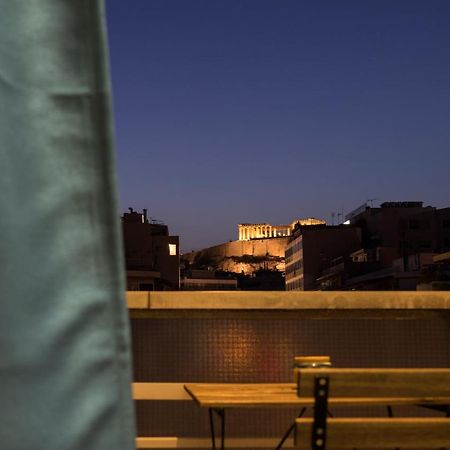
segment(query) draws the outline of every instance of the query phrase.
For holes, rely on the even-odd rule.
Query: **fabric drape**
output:
[[[5,450],[126,450],[134,448],[134,420],[130,389],[131,378],[128,323],[123,295],[124,279],[113,151],[109,80],[105,38],[103,2],[95,0],[0,0],[0,449]]]

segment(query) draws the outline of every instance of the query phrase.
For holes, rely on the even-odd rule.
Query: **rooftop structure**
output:
[[[129,208],[129,212],[122,214],[122,224],[125,253],[125,262],[127,273],[127,290],[170,290],[179,289],[180,283],[179,278],[179,236],[169,236],[168,226],[157,221],[148,219],[146,209],[141,213]]]
[[[439,209],[431,206],[424,206],[422,201],[403,201],[401,202],[383,202],[378,209],[365,204],[357,208],[346,217],[348,223],[361,229],[362,237],[362,247],[351,254],[343,254],[324,269],[319,279],[321,289],[392,290],[414,290],[419,288],[418,284],[429,289],[439,286],[440,290],[447,289],[447,276],[444,268],[433,263],[433,255],[444,254],[450,250],[450,208]]]
[[[318,289],[317,279],[330,261],[342,255],[346,255],[359,249],[361,245],[361,231],[358,227],[338,226],[321,226],[317,227],[301,227],[296,230],[292,239],[288,244],[286,248],[285,258],[286,268],[286,290],[314,290]]]

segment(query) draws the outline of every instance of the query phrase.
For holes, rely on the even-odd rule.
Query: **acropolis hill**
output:
[[[238,240],[225,243],[183,255],[183,259],[196,268],[203,268],[212,267],[217,270],[249,274],[261,269],[275,270],[283,272],[285,268],[284,256],[287,243],[295,227],[299,225],[304,226],[326,224],[323,220],[313,218],[294,220],[290,225],[273,226],[267,223],[254,224],[244,223],[238,224]]]

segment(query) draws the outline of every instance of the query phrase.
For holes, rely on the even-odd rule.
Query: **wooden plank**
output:
[[[450,369],[424,369],[420,368],[394,369],[378,369],[372,368],[368,369],[354,368],[343,369],[333,368],[321,368],[317,369],[296,369],[299,390],[297,394],[301,397],[309,397],[313,394],[314,379],[318,376],[328,376],[330,380],[329,391],[329,396],[335,399],[339,397],[382,397],[389,398],[410,397],[416,403],[424,404],[429,403],[450,403]]]
[[[322,363],[330,363],[331,361],[330,356],[295,356],[294,359],[294,364],[297,365],[303,364]]]
[[[294,358],[293,373],[293,377],[294,383],[297,379],[297,372],[294,370],[297,368],[305,368],[309,367],[313,368],[324,367],[331,367],[331,360],[330,356],[295,356]]]
[[[204,383],[202,384],[186,384],[185,389],[197,403],[200,407],[266,407],[275,406],[286,407],[306,404],[311,405],[315,402],[311,398],[306,401],[298,398],[296,394],[296,385],[292,383],[279,384],[275,383],[268,384],[260,383],[238,384],[220,384]]]
[[[292,383],[268,384],[259,383],[239,384],[222,384],[204,383],[202,384],[186,384],[185,389],[200,407],[233,408],[274,407],[298,407],[315,405],[313,397],[298,397],[296,391],[296,385]],[[412,397],[338,397],[329,399],[330,406],[365,405],[405,405],[428,404],[450,404],[450,398],[428,399]]]
[[[450,447],[450,419],[446,418],[335,418],[327,419],[326,448],[393,448],[398,447],[403,449],[416,448],[425,448],[429,449]],[[295,445],[299,448],[311,448],[311,432],[313,419],[296,419],[296,428]]]
[[[184,383],[133,383],[132,388],[134,400],[165,400],[178,401],[185,400],[192,401],[192,399],[184,389]]]
[[[138,437],[136,440],[136,446],[138,449],[157,448],[211,448],[211,438],[192,438],[170,437]],[[279,443],[280,437],[273,438],[226,438],[226,448],[275,448],[278,443]],[[283,448],[293,448],[293,439],[289,439],[284,443]],[[216,447],[220,449],[220,437],[216,441]]]

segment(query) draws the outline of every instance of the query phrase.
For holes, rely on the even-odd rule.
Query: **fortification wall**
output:
[[[248,241],[233,241],[204,249],[197,252],[193,252],[183,255],[183,258],[189,260],[187,261],[192,262],[200,255],[214,259],[220,259],[226,257],[230,257],[234,256],[241,257],[245,255],[258,256],[264,256],[269,255],[284,258],[286,246],[289,238],[287,237],[279,237],[281,238],[263,239],[256,239]]]
[[[194,266],[203,268],[211,266],[217,270],[223,270],[229,272],[252,274],[260,269],[273,270],[284,272],[285,268],[284,255],[285,257],[285,248],[289,238],[287,237],[279,237],[281,238],[263,239],[256,239],[248,241],[233,241],[211,247],[195,252],[185,254],[181,257]]]

